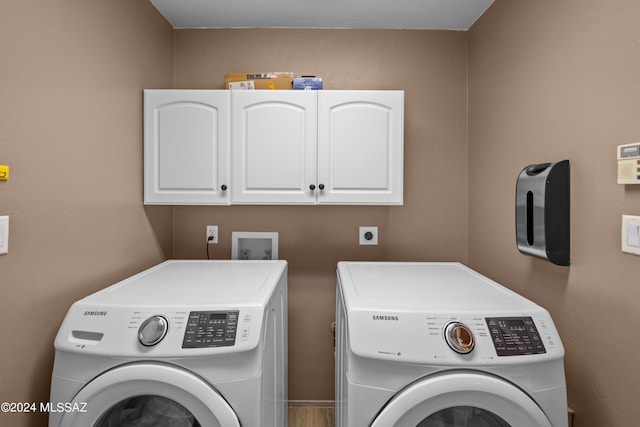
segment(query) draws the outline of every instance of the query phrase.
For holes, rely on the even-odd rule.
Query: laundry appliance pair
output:
[[[51,390],[51,404],[61,403],[72,410],[50,413],[49,427],[270,427],[287,426],[287,264],[283,261],[173,261],[163,263],[74,303],[67,314],[55,340],[55,357]]]
[[[168,261],[76,302],[70,309],[56,338],[51,400],[86,410],[50,413],[49,427],[177,427],[287,427],[287,264],[283,261]],[[408,263],[342,262],[338,264],[336,366],[336,427],[567,427],[566,392],[563,365],[563,346],[548,311],[459,263]]]

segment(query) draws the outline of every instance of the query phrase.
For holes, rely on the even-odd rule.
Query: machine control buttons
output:
[[[249,330],[250,330],[248,326],[243,326],[241,332],[241,340],[245,341],[248,340],[249,336]]]
[[[546,351],[539,332],[532,318],[530,317],[506,317],[502,318],[485,318],[495,348],[498,356],[511,356],[537,354],[544,354]]]
[[[235,345],[239,316],[239,311],[196,311],[189,313],[186,330],[183,338],[182,348],[203,348],[229,346]]]
[[[459,322],[448,322],[444,328],[444,334],[445,340],[451,349],[460,354],[468,354],[474,349],[475,343],[474,336],[471,330],[465,325]]]
[[[166,318],[160,315],[155,315],[146,319],[141,325],[138,330],[138,339],[141,344],[149,347],[158,344],[166,335],[168,328],[168,322]]]

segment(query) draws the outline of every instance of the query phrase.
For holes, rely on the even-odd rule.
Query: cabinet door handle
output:
[[[313,191],[314,191],[316,187],[315,184],[311,184],[309,187],[310,190]]]
[[[324,184],[319,184],[319,186],[318,186],[320,190],[324,190],[325,186]]]
[[[221,190],[224,191],[228,190],[227,189],[227,185],[222,184],[224,185],[221,186]]]

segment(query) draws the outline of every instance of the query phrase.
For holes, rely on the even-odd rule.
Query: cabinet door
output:
[[[144,204],[166,204],[170,205],[191,204],[204,205],[229,204],[229,121],[229,91],[201,90],[144,90]]]
[[[314,204],[316,199],[317,96],[315,91],[285,91],[258,90],[254,91],[232,91],[231,97],[232,119],[232,174],[231,203],[236,204]]]
[[[403,171],[404,91],[319,91],[318,185],[325,187],[318,195],[318,203],[340,204],[402,205],[403,201]]]

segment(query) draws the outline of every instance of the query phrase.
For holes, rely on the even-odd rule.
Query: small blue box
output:
[[[319,90],[323,89],[323,82],[322,78],[314,77],[295,77],[293,80],[293,90]]]

